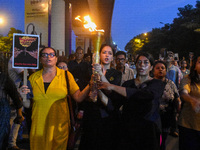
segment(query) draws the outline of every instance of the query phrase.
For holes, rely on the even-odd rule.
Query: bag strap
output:
[[[65,74],[67,86],[68,93],[67,98],[69,106],[70,115],[71,123],[72,126],[75,126],[74,112],[73,111],[72,102],[69,89],[70,89],[69,81],[67,73],[67,71],[65,71]]]

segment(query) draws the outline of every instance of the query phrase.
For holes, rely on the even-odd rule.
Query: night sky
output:
[[[159,22],[166,23],[172,23],[174,18],[178,17],[177,15],[179,7],[183,7],[188,4],[195,6],[197,0],[115,0],[115,4],[113,12],[112,29],[112,35],[113,41],[117,44],[119,49],[124,50],[125,45],[135,36],[141,33],[149,32],[154,28],[162,27],[165,26]],[[0,34],[7,35],[8,31],[9,31],[10,27],[14,27],[17,29],[24,31],[24,0],[0,0],[0,17],[5,18],[4,26],[0,25]],[[73,39],[72,49],[75,49],[75,39]],[[75,38],[74,34],[72,38]]]
[[[174,18],[178,17],[177,15],[179,7],[183,7],[188,4],[192,4],[194,8],[197,0],[115,0],[115,6],[113,14],[112,27],[112,37],[113,39],[121,50],[124,50],[125,45],[135,36],[140,34],[143,33],[151,31],[153,27],[154,28],[162,27],[167,23],[172,23]],[[161,22],[165,23],[163,24],[159,23]]]

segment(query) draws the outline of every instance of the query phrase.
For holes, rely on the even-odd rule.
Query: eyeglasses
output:
[[[119,62],[120,61],[124,62],[125,60],[125,58],[117,58],[116,60]]]
[[[65,66],[56,66],[60,69],[67,69],[69,67]]]
[[[41,56],[41,57],[46,58],[48,58],[49,55],[51,59],[52,58],[56,55],[53,53],[48,53],[50,54],[46,53],[42,53]]]

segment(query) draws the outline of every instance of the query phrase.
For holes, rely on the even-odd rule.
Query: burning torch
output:
[[[93,65],[98,64],[99,64],[100,59],[99,54],[100,47],[102,42],[102,38],[104,31],[105,30],[97,30],[96,27],[97,27],[95,23],[90,20],[92,19],[88,16],[84,16],[84,20],[82,21],[80,18],[80,16],[78,16],[74,19],[77,20],[78,20],[83,23],[83,25],[86,29],[90,29],[89,30],[92,34],[93,51],[93,57],[92,61]],[[97,101],[97,96],[98,92],[97,85],[97,81],[100,80],[100,77],[96,70],[93,70],[93,87],[91,88],[90,95],[90,99],[95,102]]]

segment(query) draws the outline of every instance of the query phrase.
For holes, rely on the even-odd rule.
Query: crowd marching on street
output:
[[[32,69],[28,69],[28,81],[27,85],[23,85],[23,75],[24,69],[12,68],[12,56],[8,63],[8,72],[0,70],[0,117],[0,150],[18,150],[22,149],[18,143],[23,140],[23,133],[26,129],[28,136],[29,149],[34,150],[70,150],[69,145],[72,144],[71,130],[74,128],[71,113],[73,113],[77,129],[75,141],[71,149],[86,150],[168,150],[166,142],[169,136],[179,139],[177,149],[182,150],[200,150],[200,144],[200,54],[192,55],[189,60],[184,59],[187,57],[179,58],[171,51],[167,51],[167,55],[162,58],[153,58],[152,54],[145,52],[140,52],[136,55],[128,58],[126,52],[122,51],[115,51],[111,45],[107,44],[102,44],[99,52],[100,59],[100,63],[93,64],[92,54],[84,54],[84,49],[78,46],[75,53],[68,56],[58,56],[55,49],[51,47],[45,47],[41,49],[39,53],[40,69],[36,70]],[[27,99],[23,100],[23,95],[27,95]]]

